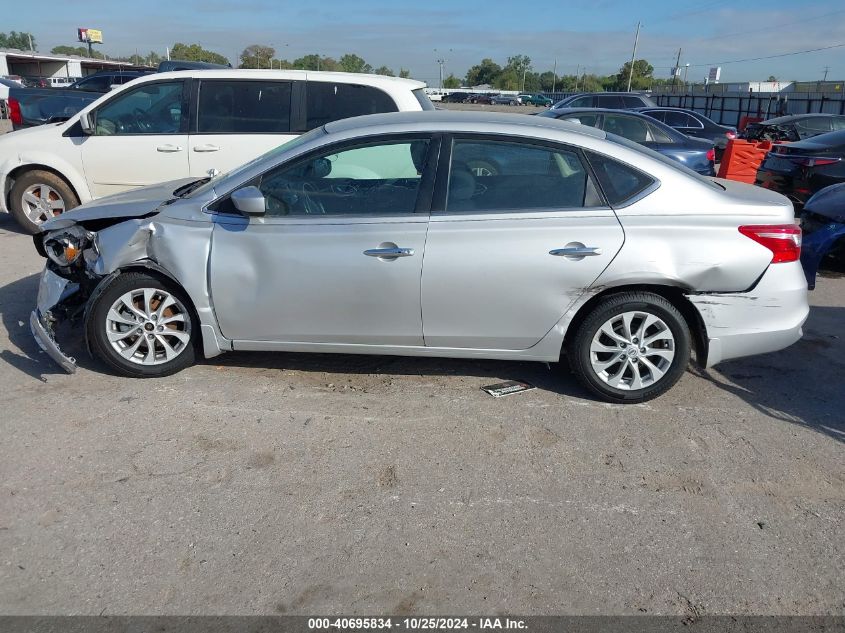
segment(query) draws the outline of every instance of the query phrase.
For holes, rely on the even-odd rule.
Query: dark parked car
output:
[[[469,97],[469,103],[480,104],[486,104],[488,105],[493,103],[493,98],[497,95],[485,94],[474,94]]]
[[[814,193],[830,185],[845,181],[845,130],[820,135],[798,142],[776,145],[767,155],[757,172],[756,184],[781,193],[792,199],[794,203],[800,205],[807,201]]]
[[[498,105],[503,105],[516,106],[522,104],[522,100],[518,95],[512,94],[500,94],[492,98],[492,103]]]
[[[845,263],[845,182],[824,188],[811,197],[804,207],[801,217],[803,236],[801,251],[801,260],[810,290],[814,288],[817,270],[826,257],[834,260],[840,269]]]
[[[810,138],[833,131],[845,130],[845,116],[820,113],[818,114],[810,114],[788,115],[750,124],[743,133],[743,138],[751,140],[787,141],[794,142]]]
[[[82,78],[67,87],[66,90],[75,90],[102,93],[106,93],[110,91],[113,86],[121,85],[152,72],[153,71],[124,71],[116,70],[114,71],[103,71],[92,74]]]
[[[716,148],[716,157],[718,162],[729,140],[737,137],[736,127],[720,125],[703,115],[692,110],[666,107],[657,108],[642,108],[637,110],[670,126],[685,135],[713,141]]]
[[[458,92],[453,92],[443,96],[442,101],[450,103],[462,103],[466,102],[473,96],[469,93],[460,91]]]
[[[568,120],[595,127],[628,139],[658,152],[703,175],[715,176],[715,149],[712,141],[689,137],[646,115],[635,112],[606,109],[586,108],[582,109],[567,108],[542,111],[537,116]]]
[[[639,93],[630,93],[603,92],[599,93],[583,93],[569,96],[553,105],[554,109],[567,107],[574,108],[596,107],[610,109],[631,109],[645,107],[657,107],[656,103],[647,96]]]

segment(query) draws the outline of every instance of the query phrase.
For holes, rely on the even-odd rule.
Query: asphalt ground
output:
[[[81,363],[76,375],[63,374],[37,347],[27,327],[43,262],[9,215],[0,217],[0,614],[428,614],[461,613],[578,614],[843,614],[845,447],[845,277],[827,272],[811,295],[812,309],[803,340],[782,352],[726,363],[706,372],[692,367],[672,391],[647,405],[619,406],[596,402],[562,368],[534,363],[232,352],[165,379],[140,380],[115,377],[85,353],[77,339],[65,346]],[[537,389],[496,400],[480,387],[512,379],[529,380]]]

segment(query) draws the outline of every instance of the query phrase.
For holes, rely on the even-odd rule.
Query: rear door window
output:
[[[800,119],[795,122],[795,126],[800,138],[807,138],[831,131],[830,119],[826,117],[809,117],[804,119]]]
[[[565,107],[578,108],[589,107],[593,107],[593,96],[584,96],[573,100],[569,103],[565,104],[564,108]]]
[[[658,126],[650,124],[649,122],[648,126],[651,138],[654,142],[661,143],[665,144],[674,143],[674,140],[662,129]]]
[[[200,85],[197,112],[197,132],[201,134],[282,134],[290,132],[291,108],[291,82],[273,81],[203,80]]]
[[[630,116],[611,114],[605,114],[603,128],[606,132],[614,134],[638,143],[643,143],[652,140],[649,131],[649,126],[644,120]]]
[[[397,105],[389,95],[381,90],[370,86],[343,83],[308,81],[306,89],[306,125],[308,130],[321,126],[333,121],[357,116],[398,111]]]
[[[570,121],[593,127],[599,127],[599,114],[584,113],[580,113],[575,115],[560,117],[561,119]]]
[[[615,109],[622,109],[627,107],[620,96],[616,95],[597,95],[597,107]]]
[[[689,122],[688,117],[685,113],[676,111],[665,111],[665,119],[663,119],[666,124],[672,127],[688,127]]]
[[[642,107],[646,105],[640,97],[634,96],[623,96],[622,99],[625,108],[635,108]]]
[[[528,143],[492,140],[456,139],[453,144],[449,176],[446,212],[463,213],[517,211],[537,209],[554,210],[601,206],[601,201],[576,150],[534,145]]]

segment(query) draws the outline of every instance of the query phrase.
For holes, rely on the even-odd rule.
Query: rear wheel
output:
[[[611,296],[599,302],[579,326],[566,351],[571,368],[582,383],[591,391],[607,401],[617,403],[643,402],[659,396],[669,389],[679,380],[689,363],[691,346],[689,329],[681,313],[665,297],[645,292],[629,292]]]
[[[71,188],[62,178],[51,172],[43,170],[30,170],[18,177],[15,181],[10,193],[10,211],[22,228],[30,234],[38,233],[43,223],[79,205],[79,200]]]
[[[173,374],[195,362],[195,343],[198,333],[187,296],[180,288],[144,273],[127,273],[115,279],[97,299],[91,310],[86,324],[88,339],[96,356],[120,374],[135,377],[158,377]]]

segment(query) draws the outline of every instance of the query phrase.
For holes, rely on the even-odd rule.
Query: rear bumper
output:
[[[798,262],[771,265],[753,290],[745,293],[710,294],[689,296],[690,300],[699,312],[705,325],[708,341],[707,368],[722,361],[781,350],[798,341],[803,334],[802,327],[809,313],[806,279],[801,266]]]

